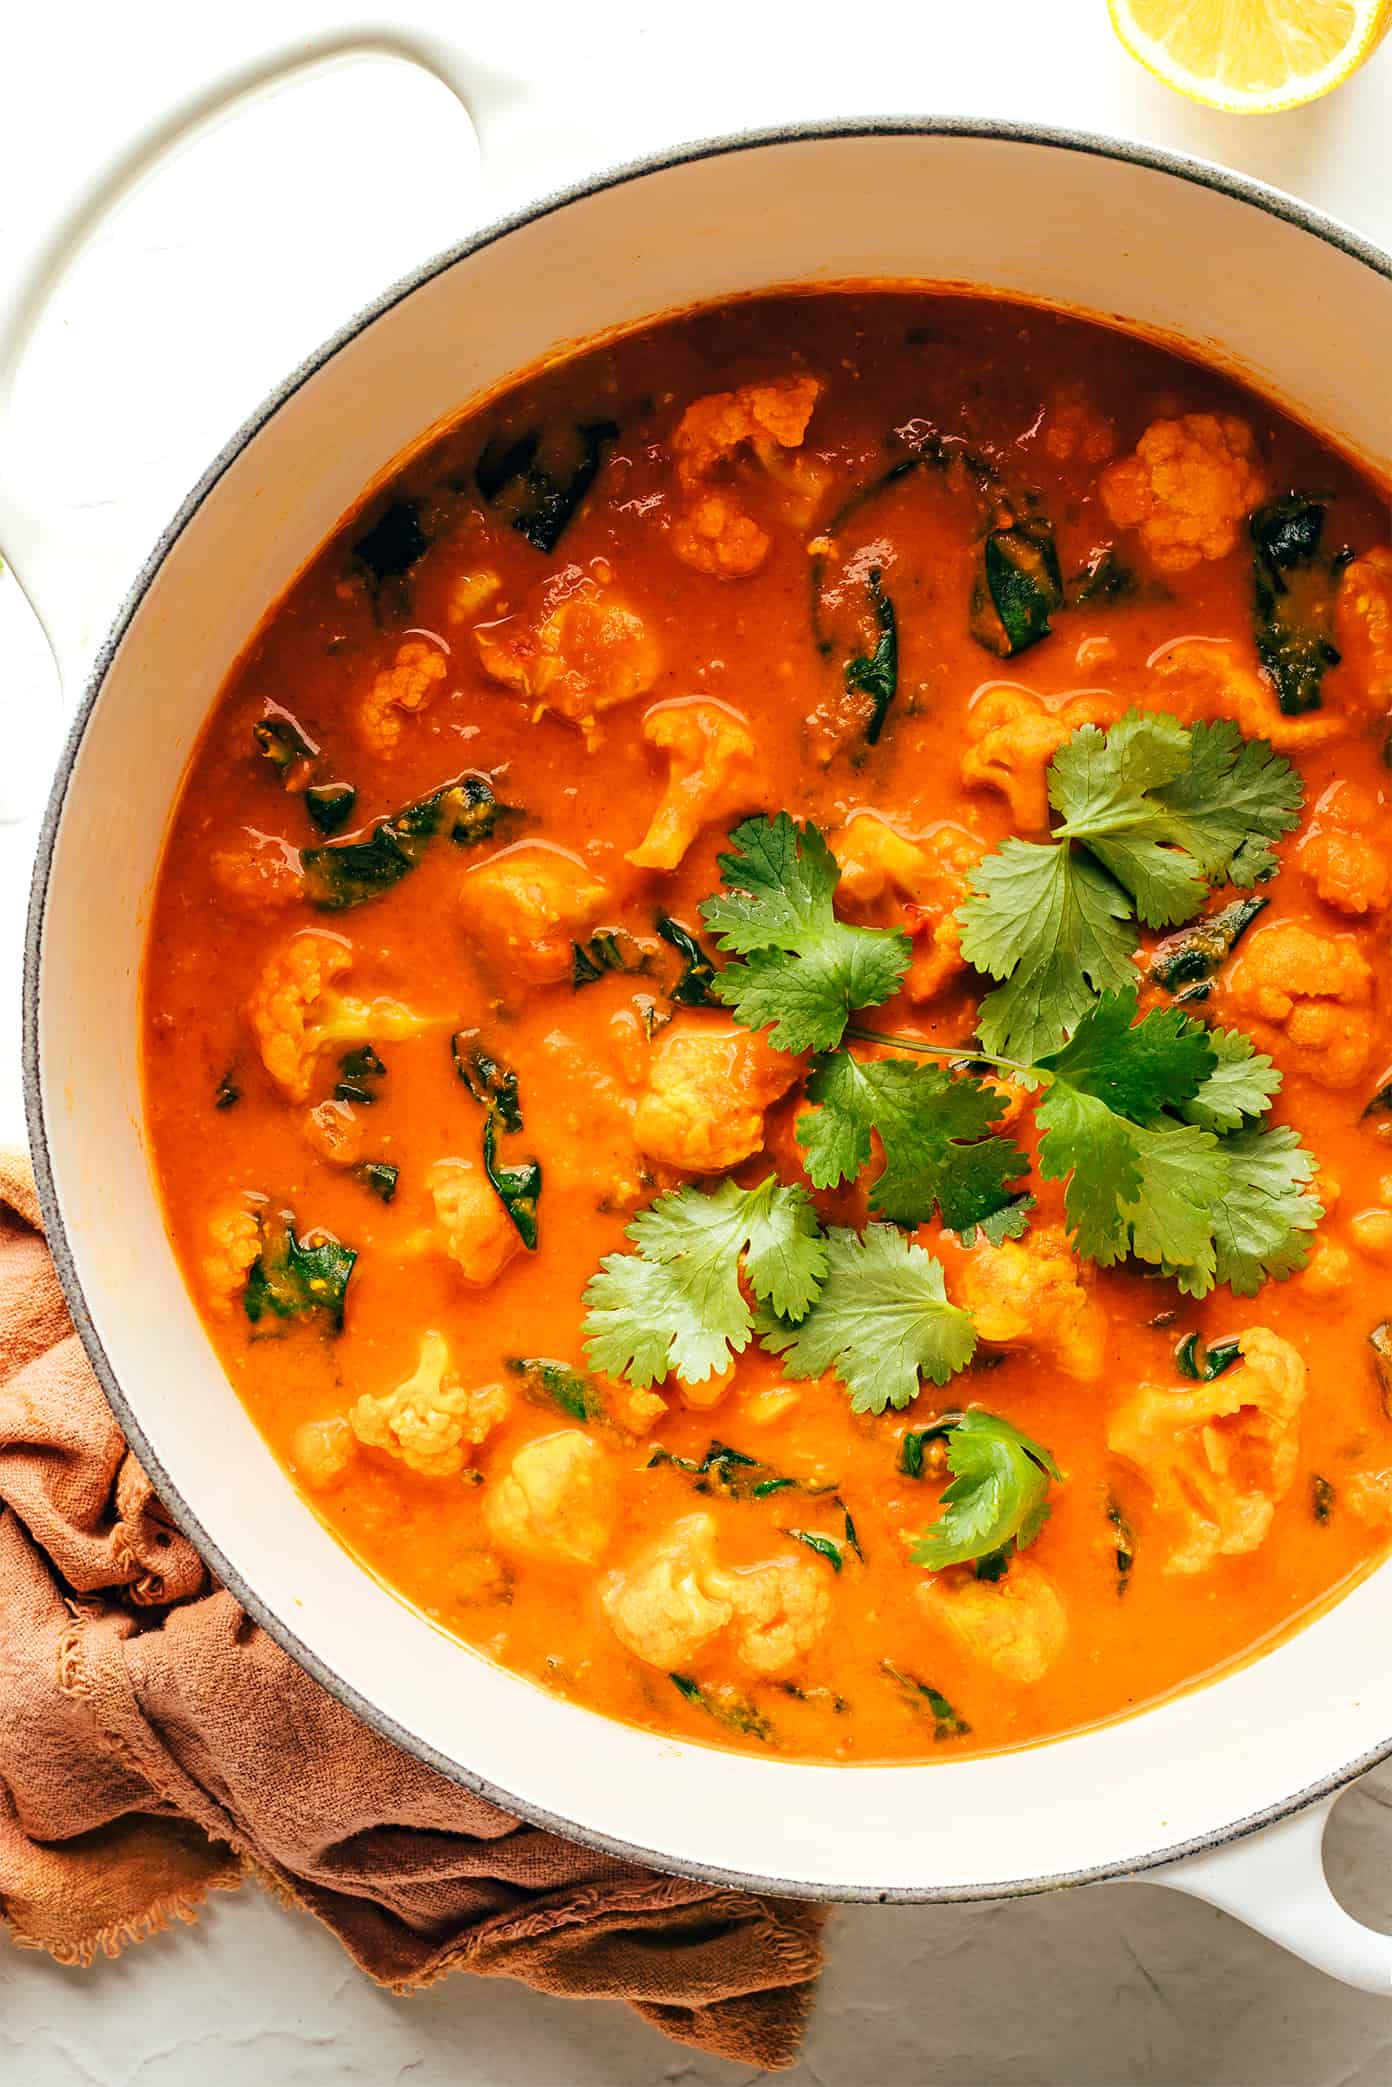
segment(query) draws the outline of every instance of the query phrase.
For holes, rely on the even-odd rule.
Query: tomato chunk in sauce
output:
[[[481,404],[345,524],[258,629],[207,722],[174,812],[155,896],[144,981],[147,1122],[174,1248],[227,1375],[297,1486],[361,1561],[468,1647],[604,1715],[706,1743],[830,1761],[938,1758],[1029,1743],[1125,1713],[1248,1656],[1334,1597],[1392,1544],[1392,1033],[1384,985],[1392,877],[1385,754],[1392,697],[1392,562],[1385,496],[1318,437],[1219,373],[1090,324],[993,300],[873,289],[754,299],[677,318],[549,367]],[[1280,1131],[1280,1239],[1253,1246],[1251,1205],[1162,1211],[1148,1249],[1127,1193],[1048,1162],[1046,1086],[1011,1075],[1049,1052],[988,1050],[987,999],[1026,944],[1010,942],[989,975],[970,921],[1006,844],[1087,883],[1122,939],[1121,1026],[1160,1014],[1209,1067],[1234,1034],[1275,1069],[1255,1103],[1206,1130],[1183,1092],[1090,1103],[1123,1141],[1185,1134],[1200,1167]],[[1136,713],[1175,720],[1175,746],[1264,744],[1297,795],[1249,875],[1236,836],[1164,920],[1135,899],[1146,864],[1063,838],[1058,768]],[[964,1223],[884,1117],[819,1188],[807,1125],[830,1088],[884,1065],[938,1067],[938,1103],[1019,1146],[988,1224]],[[795,820],[820,922],[738,946],[700,910],[717,893],[756,904],[720,857]],[[733,992],[734,965],[771,966],[774,1000],[835,920],[889,980],[814,1038]],[[755,1229],[787,1218],[805,1295],[774,1325]],[[712,1340],[703,1366],[667,1367],[666,1315]],[[1082,1205],[1122,1228],[1116,1253],[1079,1226]],[[1114,977],[1085,979],[1058,1046]]]

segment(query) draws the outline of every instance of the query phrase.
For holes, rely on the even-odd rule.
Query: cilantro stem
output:
[[[937,1045],[896,1032],[882,1032],[852,1023],[844,1031],[844,1038],[886,1045],[919,1053],[972,1064],[983,1063],[1037,1082],[1048,1079],[1038,1068],[966,1045]]]

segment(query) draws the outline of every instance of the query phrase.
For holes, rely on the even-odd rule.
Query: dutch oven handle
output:
[[[1324,1869],[1323,1840],[1334,1800],[1330,1797],[1277,1824],[1212,1851],[1137,1875],[1132,1881],[1174,1888],[1220,1908],[1317,1968],[1348,1985],[1387,1998],[1392,1997],[1392,1936],[1369,1928],[1345,1912],[1331,1892]]]
[[[73,551],[46,516],[43,431],[24,426],[14,407],[16,377],[37,318],[70,260],[107,212],[161,156],[231,103],[288,75],[346,57],[381,56],[414,63],[449,87],[468,113],[478,141],[490,215],[508,207],[603,158],[595,139],[551,96],[544,105],[521,79],[499,73],[470,55],[434,26],[379,20],[342,25],[248,59],[214,82],[204,82],[145,123],[114,162],[97,169],[81,168],[65,194],[45,197],[32,233],[25,227],[23,252],[9,257],[0,291],[0,549],[49,638],[67,699],[50,733],[38,732],[44,751],[22,765],[44,771],[17,775],[12,759],[0,784],[0,819],[23,816],[44,789],[65,713],[71,708],[115,603],[92,599],[89,577],[73,569]]]

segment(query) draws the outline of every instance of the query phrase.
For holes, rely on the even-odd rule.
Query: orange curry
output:
[[[267,617],[223,693],[191,762],[164,852],[145,969],[145,1087],[151,1146],[179,1262],[232,1383],[295,1482],[364,1565],[477,1652],[610,1717],[712,1743],[833,1761],[917,1758],[1023,1744],[1121,1714],[1246,1656],[1331,1598],[1392,1542],[1392,1030],[1381,980],[1392,880],[1386,813],[1392,578],[1385,498],[1319,438],[1215,372],[1091,325],[993,300],[872,290],[750,300],[680,318],[550,367],[480,406],[354,515]],[[1010,864],[1070,882],[1072,913],[1011,912]],[[1190,877],[1167,911],[1147,890]]]

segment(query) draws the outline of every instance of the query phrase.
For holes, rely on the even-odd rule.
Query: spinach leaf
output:
[[[1383,1080],[1361,1113],[1363,1119],[1382,1116],[1392,1115],[1392,1075]]]
[[[471,772],[375,824],[365,840],[337,842],[302,851],[301,861],[306,899],[322,911],[344,910],[381,896],[417,866],[434,838],[445,837],[467,846],[489,837],[513,808],[499,803],[487,778]]]
[[[306,771],[317,758],[320,750],[287,712],[277,710],[253,724],[253,738],[259,754],[267,761],[286,789],[303,780]]]
[[[608,446],[618,437],[618,425],[605,419],[571,428],[529,433],[517,438],[495,437],[486,445],[475,467],[475,482],[486,503],[500,510],[535,549],[551,554],[599,472]]]
[[[504,1366],[521,1379],[525,1395],[535,1403],[550,1403],[575,1421],[587,1424],[605,1418],[605,1404],[602,1389],[595,1379],[566,1363],[547,1357],[509,1357]]]
[[[412,501],[396,500],[387,506],[376,522],[352,545],[352,556],[365,568],[377,587],[385,580],[404,576],[429,548],[429,540],[424,531],[417,506]]]
[[[310,820],[321,833],[328,834],[339,832],[348,823],[356,803],[357,792],[353,786],[341,783],[313,784],[304,791],[305,808]]]
[[[256,1325],[269,1315],[278,1319],[304,1318],[317,1311],[325,1314],[334,1333],[342,1329],[347,1285],[357,1258],[356,1251],[323,1234],[311,1245],[311,1234],[302,1239],[296,1236],[294,1213],[288,1210],[261,1218],[261,1252],[248,1274],[243,1303],[247,1318]]]
[[[877,744],[898,685],[898,643],[896,617],[893,602],[883,589],[881,568],[875,567],[868,572],[867,585],[878,634],[873,650],[869,655],[857,654],[848,661],[844,670],[845,685],[849,691],[863,692],[871,698],[873,709],[865,734],[866,744]]]
[[[527,1249],[534,1252],[538,1242],[538,1206],[542,1185],[542,1170],[538,1160],[530,1159],[512,1167],[499,1167],[496,1154],[498,1114],[491,1108],[485,1117],[482,1142],[483,1163],[488,1179]]]
[[[1322,554],[1321,546],[1326,510],[1321,501],[1293,492],[1254,513],[1249,526],[1253,545],[1253,589],[1255,640],[1259,658],[1273,684],[1283,713],[1294,716],[1321,707],[1321,686],[1326,670],[1341,659],[1333,635],[1337,575],[1343,560]]]
[[[1065,589],[1067,607],[1108,605],[1136,598],[1141,589],[1135,570],[1123,564],[1112,545],[1107,545],[1093,554],[1083,568],[1069,579]]]
[[[1374,1357],[1374,1366],[1384,1413],[1388,1419],[1392,1420],[1392,1320],[1386,1320],[1375,1327],[1369,1337]]]
[[[597,981],[607,973],[616,971],[627,976],[647,972],[651,965],[650,955],[628,933],[621,931],[599,931],[585,943],[572,943],[571,985],[575,990]]]
[[[457,1031],[451,1038],[451,1051],[456,1071],[475,1100],[486,1109],[497,1111],[503,1129],[513,1134],[524,1128],[516,1072],[495,1058],[482,1046],[478,1029]]]
[[[1150,979],[1172,993],[1200,984],[1207,984],[1269,902],[1265,896],[1239,898],[1187,927],[1163,939],[1152,952],[1147,970]]]
[[[1194,1332],[1181,1339],[1174,1350],[1175,1362],[1180,1374],[1194,1381],[1213,1381],[1241,1361],[1241,1349],[1236,1337],[1223,1340],[1206,1347],[1199,1333]]]
[[[988,531],[982,542],[981,568],[972,593],[970,633],[977,642],[998,657],[1014,657],[1051,633],[1051,616],[1064,606],[1063,584],[1052,527],[1046,517],[1034,515]]]
[[[788,1528],[785,1533],[827,1560],[835,1573],[840,1574],[843,1567],[842,1546],[837,1540],[823,1533],[797,1528]]]
[[[667,1678],[687,1701],[703,1710],[714,1719],[740,1732],[767,1742],[775,1741],[774,1729],[749,1698],[727,1686],[705,1687],[691,1677],[672,1672]]]
[[[367,1043],[350,1050],[341,1057],[339,1063],[340,1078],[332,1092],[333,1100],[370,1105],[377,1100],[377,1083],[386,1076],[387,1069],[371,1044]]]
[[[371,1191],[383,1204],[388,1204],[394,1199],[400,1171],[395,1165],[377,1161],[364,1161],[353,1167],[354,1178]]]
[[[1337,1497],[1335,1487],[1322,1476],[1314,1474],[1311,1483],[1311,1507],[1315,1520],[1321,1524],[1327,1524],[1331,1518]]]
[[[697,939],[680,923],[666,914],[657,914],[656,931],[680,956],[683,968],[675,983],[670,987],[668,997],[676,1004],[689,1007],[716,1004],[717,1000],[713,987],[716,976],[716,965]]]
[[[886,1657],[880,1661],[880,1669],[896,1686],[913,1709],[926,1712],[933,1718],[935,1742],[968,1734],[972,1728],[956,1711],[948,1699],[932,1685],[903,1670]]]
[[[1114,1495],[1108,1494],[1105,1513],[1114,1533],[1114,1551],[1117,1579],[1117,1592],[1120,1597],[1127,1592],[1134,1566],[1136,1543],[1134,1529]]]
[[[814,1484],[783,1475],[760,1460],[713,1439],[700,1462],[678,1456],[657,1444],[648,1460],[647,1469],[668,1465],[691,1474],[697,1493],[718,1492],[734,1500],[757,1500],[791,1489],[813,1498],[835,1491],[831,1484]]]
[[[451,1039],[451,1050],[456,1072],[485,1112],[482,1136],[482,1154],[485,1174],[527,1249],[534,1252],[538,1241],[538,1206],[542,1185],[542,1168],[534,1157],[512,1167],[499,1166],[497,1151],[499,1132],[514,1134],[524,1128],[517,1074],[483,1048],[477,1030],[460,1030]]]

